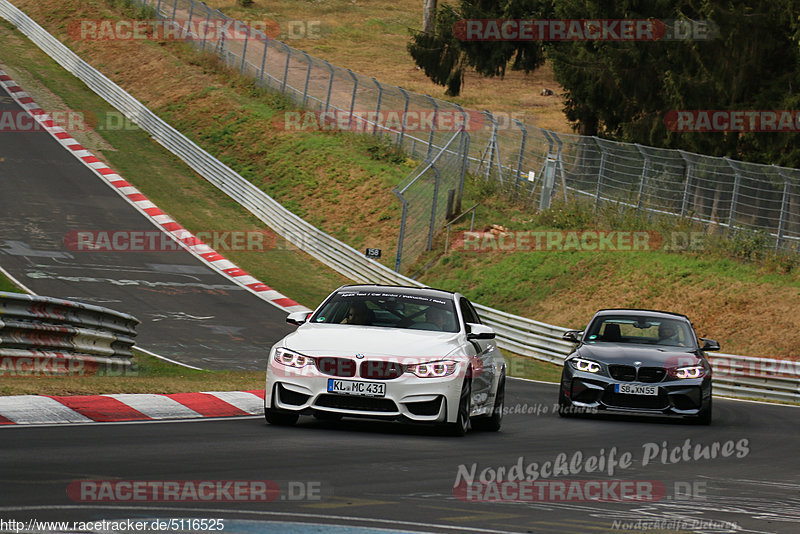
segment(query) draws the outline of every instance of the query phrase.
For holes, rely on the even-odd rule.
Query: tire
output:
[[[281,411],[265,407],[265,418],[266,422],[272,425],[283,426],[293,426],[297,421],[300,415],[292,413]]]
[[[464,436],[468,431],[470,427],[471,390],[471,377],[467,376],[464,381],[459,398],[458,414],[456,423],[445,423],[444,428],[446,434],[456,437]]]
[[[473,428],[482,431],[494,432],[499,431],[502,425],[504,404],[505,388],[505,376],[501,376],[497,390],[492,415],[475,418],[472,423]]]

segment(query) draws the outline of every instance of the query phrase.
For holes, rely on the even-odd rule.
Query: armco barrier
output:
[[[139,321],[131,315],[96,306],[60,299],[5,292],[0,293],[0,376],[25,376],[90,374],[100,369],[119,372],[131,366],[132,349]]]
[[[423,286],[421,284],[363,256],[360,252],[328,235],[289,211],[227,166],[209,154],[157,116],[137,100],[75,54],[7,0],[0,0],[0,15],[14,25],[60,65],[80,79],[89,87],[207,180],[235,200],[277,233],[302,250],[331,268],[356,282]],[[555,363],[562,362],[573,346],[560,337],[567,329],[503,312],[486,306],[477,305],[478,312],[485,322],[497,330],[499,347],[525,356]],[[727,377],[715,382],[718,392],[728,395],[776,400],[794,400],[800,402],[800,380],[793,378],[772,378]],[[747,357],[728,355],[718,355],[738,362]]]

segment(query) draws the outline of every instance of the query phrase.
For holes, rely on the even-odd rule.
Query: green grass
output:
[[[221,371],[195,370],[175,365],[136,351],[131,368],[108,375],[85,376],[5,377],[0,388],[0,395],[20,395],[31,394],[54,395],[78,395],[124,393],[174,393],[203,391],[260,390],[264,388],[264,373],[260,371]]]
[[[22,290],[12,283],[7,277],[0,273],[0,291],[11,292],[22,292]]]

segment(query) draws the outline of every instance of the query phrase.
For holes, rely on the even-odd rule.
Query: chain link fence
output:
[[[409,267],[421,254],[432,249],[435,233],[449,221],[460,213],[463,188],[466,169],[466,155],[469,149],[469,135],[460,128],[452,136],[445,146],[424,162],[402,183],[393,190],[402,203],[402,212],[395,267],[396,272],[407,272]]]
[[[463,165],[448,165],[438,173],[453,172],[460,181],[465,171],[492,182],[503,195],[528,202],[532,209],[548,207],[556,195],[584,197],[599,205],[611,202],[653,213],[689,217],[708,226],[710,230],[744,228],[757,231],[770,238],[775,248],[793,250],[800,248],[800,170],[751,163],[570,134],[559,134],[529,125],[503,114],[466,110],[456,104],[410,92],[336,66],[291,47],[194,0],[134,0],[155,9],[157,15],[181,29],[181,36],[202,50],[216,53],[227,65],[256,80],[259,86],[284,93],[299,107],[312,113],[312,127],[341,129],[387,137],[413,157],[429,162],[453,143],[453,132],[459,128],[470,138],[463,153]],[[287,120],[284,127],[305,127],[310,116],[295,114],[296,123]],[[404,239],[410,239],[416,224],[407,226]],[[405,245],[409,257],[418,246]],[[431,228],[418,230],[427,239]],[[427,188],[429,196],[436,190]]]

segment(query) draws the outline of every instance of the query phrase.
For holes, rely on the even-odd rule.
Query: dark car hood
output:
[[[575,355],[607,364],[625,364],[632,365],[636,360],[644,366],[675,367],[693,365],[700,361],[699,353],[696,349],[676,347],[602,342],[603,343],[583,344],[576,350]]]

